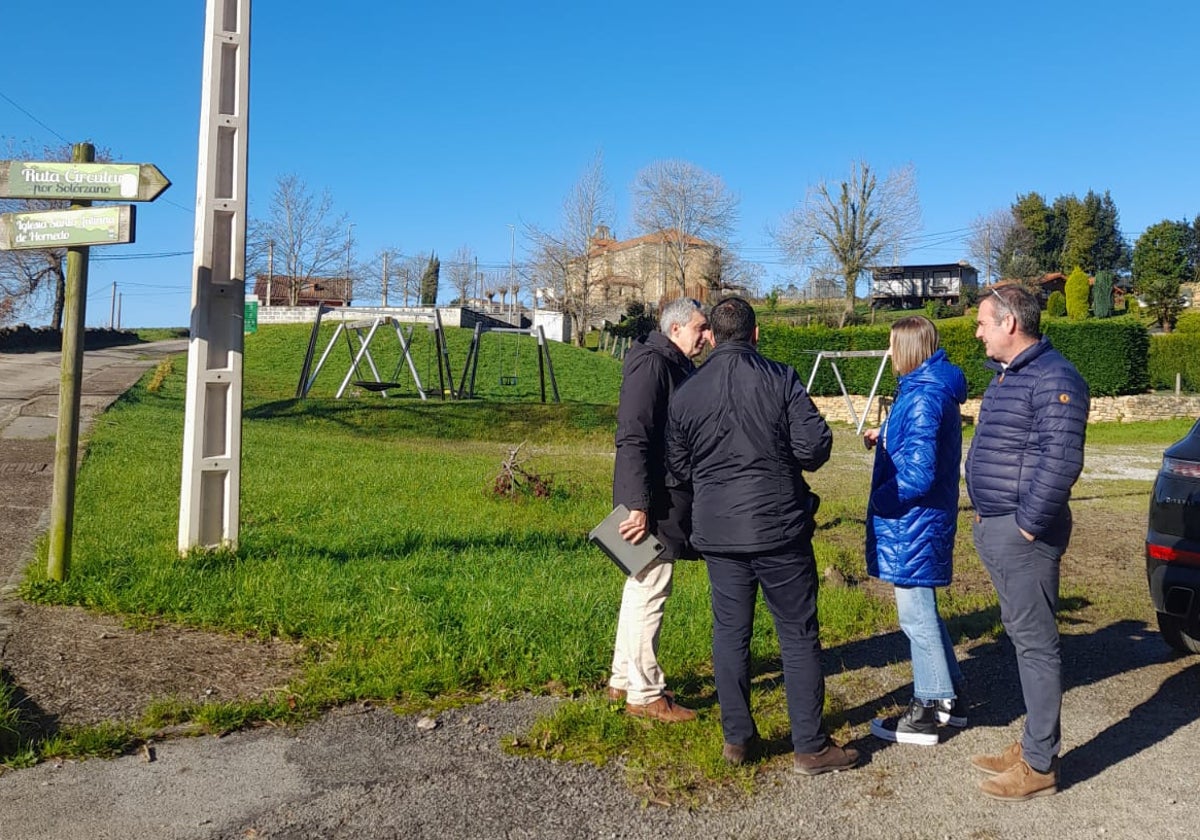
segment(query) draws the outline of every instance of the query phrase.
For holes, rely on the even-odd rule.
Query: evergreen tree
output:
[[[1048,296],[1046,310],[1047,314],[1053,317],[1064,317],[1067,313],[1066,299],[1062,291],[1055,290]]]
[[[1191,230],[1187,222],[1165,220],[1149,227],[1138,240],[1133,251],[1132,274],[1134,290],[1144,301],[1160,326],[1167,332],[1171,330],[1181,309],[1180,284],[1188,279]]]
[[[1088,274],[1081,268],[1076,266],[1068,276],[1065,286],[1065,300],[1067,315],[1073,320],[1082,320],[1088,318],[1088,305],[1089,289]]]
[[[440,261],[435,253],[431,253],[427,264],[422,274],[420,282],[420,306],[435,306],[437,301],[440,269]]]
[[[1107,318],[1112,315],[1113,307],[1113,298],[1114,276],[1113,271],[1101,270],[1095,276],[1092,294],[1092,311],[1096,318]]]
[[[1052,222],[1054,214],[1041,195],[1035,191],[1019,197],[1012,208],[1013,215],[1018,224],[1017,241],[1013,250],[1013,259],[1020,257],[1030,257],[1042,273],[1057,270],[1061,245],[1055,238]]]

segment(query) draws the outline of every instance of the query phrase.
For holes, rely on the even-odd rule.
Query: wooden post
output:
[[[79,415],[83,368],[89,248],[85,245],[67,249],[66,289],[62,336],[58,418],[55,448],[54,481],[52,494],[47,575],[51,580],[64,581],[69,569],[73,530],[73,520],[80,419]],[[91,143],[77,143],[72,147],[72,162],[83,163],[95,161],[95,149]],[[72,203],[73,208],[91,207],[91,201],[80,200]]]

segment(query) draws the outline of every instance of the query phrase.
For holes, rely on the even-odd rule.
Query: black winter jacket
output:
[[[679,390],[670,404],[667,463],[672,474],[680,481],[691,481],[695,493],[692,544],[702,553],[749,553],[781,549],[811,535],[816,501],[801,473],[816,470],[829,459],[833,435],[791,367],[762,357],[750,342],[727,341],[717,346],[699,370]]]
[[[1005,368],[994,362],[989,365],[998,371],[984,393],[975,432],[966,461],[966,482],[969,495],[978,516],[987,517],[1015,514],[1017,526],[1045,541],[1064,545],[1070,533],[1069,501],[1071,490],[1082,469],[1089,402],[1088,386],[1076,369],[1044,337],[1021,353]]]
[[[617,416],[616,447],[612,501],[634,510],[647,510],[650,531],[664,544],[663,557],[667,559],[695,558],[696,554],[689,544],[692,497],[690,485],[668,481],[665,457],[665,441],[669,403],[675,391],[693,372],[695,366],[662,332],[656,331],[631,345],[625,357]]]

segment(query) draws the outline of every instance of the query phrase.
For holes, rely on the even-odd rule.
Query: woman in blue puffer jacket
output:
[[[866,447],[877,447],[867,517],[866,557],[869,574],[894,585],[900,626],[910,642],[915,694],[906,712],[898,717],[873,720],[870,731],[876,736],[892,742],[931,745],[938,744],[937,723],[966,726],[964,682],[946,626],[937,611],[935,588],[951,582],[953,549],[957,526],[962,439],[960,406],[968,395],[966,377],[938,346],[938,334],[932,322],[918,315],[896,320],[890,331],[891,362],[899,383],[892,409],[882,427],[863,433]]]

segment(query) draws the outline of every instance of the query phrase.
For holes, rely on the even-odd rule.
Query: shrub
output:
[[[1047,302],[1046,313],[1053,317],[1064,317],[1067,313],[1067,303],[1065,295],[1061,292],[1056,290],[1050,294]]]
[[[1145,327],[1134,319],[1122,318],[1083,322],[1069,321],[1050,321],[1043,324],[1043,330],[1057,349],[1076,366],[1086,381],[1093,396],[1142,393],[1150,386],[1149,367],[1149,334]]]
[[[1181,375],[1181,386],[1185,391],[1200,391],[1200,328],[1195,331],[1181,331],[1169,334],[1157,334],[1150,336],[1149,369],[1150,386],[1156,389],[1171,390],[1175,388],[1176,373]]]
[[[1075,364],[1087,382],[1093,396],[1144,392],[1150,386],[1149,363],[1149,335],[1144,325],[1129,317],[1079,322],[1048,319],[1042,327],[1056,348]],[[888,328],[883,326],[834,329],[823,327],[798,328],[774,325],[761,325],[759,349],[765,356],[793,365],[804,382],[808,381],[818,351],[885,349],[888,343]],[[971,396],[979,396],[994,376],[980,342],[976,338],[973,317],[942,319],[937,325],[941,344],[950,360],[965,371]],[[866,357],[837,360],[848,393],[864,395],[869,393],[878,369],[879,358]],[[823,364],[812,384],[812,394],[820,396],[840,395],[841,391],[831,367]],[[881,378],[878,393],[894,394],[896,381],[889,367]]]
[[[1200,311],[1189,311],[1180,315],[1175,326],[1175,332],[1182,333],[1200,333]]]
[[[1073,320],[1083,320],[1087,318],[1089,310],[1088,304],[1089,292],[1088,276],[1078,265],[1068,276],[1065,286],[1065,300],[1067,315]]]

